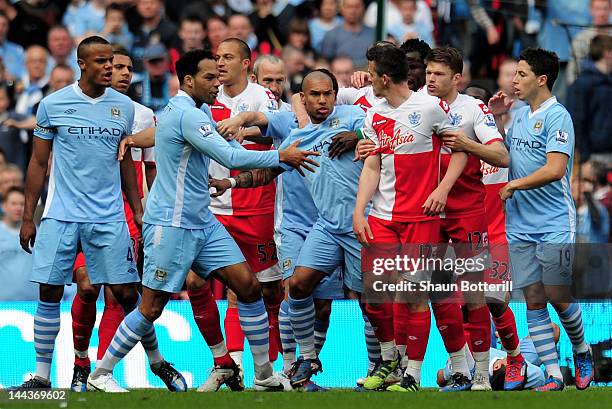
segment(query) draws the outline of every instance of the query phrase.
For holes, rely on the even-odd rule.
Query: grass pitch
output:
[[[80,394],[67,392],[67,401],[42,402],[9,400],[5,392],[0,393],[0,409],[12,407],[25,408],[93,408],[128,409],[132,408],[165,409],[185,408],[228,409],[244,408],[252,409],[368,409],[389,408],[456,409],[460,408],[497,409],[539,409],[543,408],[570,409],[589,407],[608,407],[612,401],[612,387],[593,387],[586,391],[580,391],[570,388],[562,392],[537,393],[532,391],[514,392],[480,392],[440,393],[435,390],[423,390],[417,393],[401,393],[381,392],[359,393],[346,390],[335,390],[325,393],[265,393],[249,391],[238,393],[223,391],[205,394],[192,391],[180,394],[173,394],[163,390],[134,390],[126,394],[84,393]]]

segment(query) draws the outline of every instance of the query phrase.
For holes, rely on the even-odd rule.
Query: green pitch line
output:
[[[125,394],[81,393],[69,393],[67,402],[25,402],[7,401],[4,393],[0,393],[0,409],[12,407],[27,408],[99,408],[118,409],[145,408],[149,409],[166,408],[231,409],[243,408],[248,409],[369,409],[381,407],[428,409],[481,408],[510,409],[540,409],[544,408],[571,409],[593,405],[600,407],[612,401],[612,388],[592,388],[586,391],[571,389],[561,392],[537,393],[532,391],[514,392],[476,392],[440,393],[434,390],[425,390],[415,393],[402,393],[380,392],[361,393],[344,390],[336,390],[325,393],[304,393],[300,392],[282,393],[265,393],[248,391],[241,393],[235,393],[223,391],[205,394],[192,391],[180,394],[173,394],[163,390],[135,390]]]

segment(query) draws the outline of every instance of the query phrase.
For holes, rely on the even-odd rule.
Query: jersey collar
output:
[[[545,101],[533,112],[532,113],[530,109],[529,116],[529,118],[531,118],[537,114],[545,111],[551,107],[556,103],[557,103],[557,100],[555,96],[551,96],[550,98]]]
[[[97,98],[93,98],[85,94],[82,90],[78,84],[78,81],[75,81],[75,83],[73,83],[73,88],[75,92],[75,93],[88,102],[95,104],[103,100],[107,95],[108,88],[105,88],[104,93],[98,97]]]
[[[306,126],[309,127],[316,129],[320,127],[329,122],[330,118],[336,113],[336,107],[334,104],[334,107],[332,111],[327,118],[323,121],[317,124],[312,123],[312,122],[309,117],[310,123]]]
[[[194,100],[189,94],[182,90],[179,90],[176,95],[176,97],[182,97],[187,98],[191,105],[195,107],[196,105],[195,101]]]

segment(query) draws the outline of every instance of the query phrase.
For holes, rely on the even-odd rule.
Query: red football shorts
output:
[[[256,275],[260,282],[270,282],[282,279],[282,272],[278,265],[278,261],[276,253],[276,248],[273,235],[274,229],[274,213],[270,214],[243,216],[236,216],[216,215],[217,219],[221,222],[235,241],[242,252],[250,268]]]

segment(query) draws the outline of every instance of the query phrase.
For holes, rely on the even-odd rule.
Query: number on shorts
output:
[[[127,261],[129,262],[133,262],[134,260],[133,251],[131,246],[128,247],[127,257]]]
[[[567,248],[567,247],[560,250],[559,258],[559,262],[560,266],[566,267],[570,267],[571,263],[571,259],[570,248]]]
[[[266,263],[269,261],[278,261],[276,251],[276,247],[274,241],[271,241],[266,244],[258,244],[257,246],[259,261],[262,264]]]
[[[479,250],[483,248],[484,237],[483,233],[478,231],[476,231],[468,233],[468,241],[470,244],[470,250]]]
[[[489,277],[495,279],[499,279],[505,281],[509,280],[509,265],[505,262],[493,261],[491,267]]]
[[[419,258],[426,259],[431,258],[433,255],[433,248],[432,244],[419,244]]]

